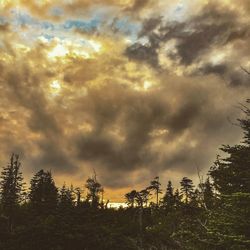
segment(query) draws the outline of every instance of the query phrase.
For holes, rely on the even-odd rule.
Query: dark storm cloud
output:
[[[227,44],[232,42],[237,39],[249,39],[249,25],[243,25],[237,22],[237,13],[232,12],[225,10],[218,9],[213,5],[209,7],[206,7],[202,14],[193,18],[184,28],[183,30],[171,35],[170,34],[171,38],[176,38],[180,40],[177,46],[178,55],[179,55],[181,59],[181,63],[186,65],[190,64],[200,56],[205,50],[209,50],[214,46],[224,46]],[[194,29],[189,31],[189,28]],[[166,35],[167,39],[168,37],[167,33]],[[187,30],[185,33],[185,28]],[[177,33],[180,32],[181,34]]]
[[[138,43],[138,42],[126,48],[125,53],[126,56],[137,61],[143,61],[149,64],[153,67],[155,68],[159,67],[158,52],[162,42],[163,42],[162,37],[162,35],[157,34],[154,32],[150,32],[147,36],[148,42],[144,44]],[[152,30],[154,26],[156,27],[158,22],[159,23],[161,22],[156,20],[158,19],[153,19],[151,24],[149,24],[152,20],[147,20],[146,23],[143,28],[139,34],[141,33],[140,37],[142,37],[144,33],[145,35],[146,33],[146,29],[148,30]]]
[[[45,139],[38,141],[37,144],[38,145],[40,150],[41,150],[41,154],[37,157],[32,160],[32,169],[36,171],[45,167],[48,168],[52,169],[56,173],[54,174],[69,173],[74,174],[78,169],[72,161],[67,152],[62,146],[66,147],[64,143],[64,145],[58,145],[61,143],[60,140],[51,139],[45,138]]]
[[[30,118],[28,122],[30,129],[36,132],[41,131],[48,136],[59,134],[61,133],[60,129],[55,119],[54,115],[49,113],[46,109],[47,104],[42,92],[40,91],[38,83],[39,79],[36,78],[36,76],[32,75],[28,68],[26,68],[20,72],[10,72],[7,77],[7,83],[14,101],[19,105],[28,109],[31,113]],[[31,86],[35,83],[38,85],[35,87]]]
[[[221,75],[225,74],[228,70],[228,66],[225,64],[214,65],[210,64],[205,64],[205,66],[204,64],[200,70],[201,73],[206,74],[214,73],[220,75]]]
[[[162,20],[162,17],[155,17],[157,18],[152,18],[144,20],[141,31],[139,32],[138,36],[141,37],[145,36],[150,33],[161,24]]]
[[[234,118],[237,111],[221,113],[220,106],[220,99],[214,108],[213,97],[215,100],[218,96],[214,94],[214,86],[207,87],[203,84],[199,86],[199,81],[198,79],[193,82],[177,79],[171,79],[168,88],[163,88],[146,92],[140,92],[136,93],[121,86],[109,84],[109,86],[95,91],[83,102],[82,112],[91,112],[92,123],[94,127],[92,131],[83,135],[77,134],[74,139],[78,158],[85,161],[90,161],[97,164],[100,168],[117,174],[124,175],[133,171],[147,169],[154,174],[158,171],[164,171],[168,169],[176,169],[190,174],[194,172],[196,163],[204,166],[209,163],[204,153],[211,154],[210,147],[206,148],[208,141],[207,137],[213,137],[208,144],[215,145],[223,141],[221,130],[230,131],[231,127],[227,120],[227,116],[232,115]],[[177,98],[178,102],[173,104],[169,95],[170,88],[171,94]],[[156,149],[153,144],[158,141],[162,141],[162,146]],[[104,175],[103,180],[109,186],[108,175]],[[157,131],[166,130],[166,134],[162,134],[157,137]],[[213,138],[214,131],[219,129],[220,133],[216,134],[217,139]],[[126,185],[126,180],[120,180],[120,186]],[[91,102],[94,107],[91,107],[85,104]],[[207,84],[213,84],[212,81],[207,79]],[[173,146],[179,139],[180,145]],[[171,86],[175,82],[178,88]],[[202,152],[197,147],[205,148]],[[113,93],[105,95],[106,91]],[[117,130],[119,134],[113,133]]]
[[[117,86],[113,84],[108,84],[110,85],[98,91],[92,92],[86,100],[84,105],[88,112],[91,110],[91,116],[94,127],[93,132],[81,137],[77,139],[78,150],[78,154],[80,158],[88,160],[94,160],[103,162],[104,167],[106,166],[112,169],[134,169],[143,163],[146,151],[144,147],[150,139],[149,134],[154,127],[160,126],[164,126],[166,117],[165,116],[169,105],[162,99],[153,94],[152,96],[142,93],[132,91],[121,86]],[[119,135],[106,135],[111,132],[113,124],[118,131]],[[92,103],[91,107],[85,103]],[[103,94],[107,91],[112,94]],[[119,136],[122,138],[120,141]]]
[[[42,88],[42,82],[46,79],[48,74],[39,68],[35,69],[29,65],[29,62],[22,62],[21,65],[18,60],[12,65],[15,69],[4,67],[2,68],[7,72],[4,72],[6,84],[5,88],[6,94],[14,107],[12,108],[19,110],[19,112],[15,112],[18,122],[26,120],[26,125],[29,130],[29,133],[33,133],[40,136],[32,141],[32,146],[30,141],[25,143],[25,147],[20,141],[20,146],[21,150],[16,151],[29,155],[29,149],[32,152],[34,146],[40,150],[39,156],[34,157],[30,154],[29,159],[33,170],[38,170],[41,168],[52,168],[56,170],[56,172],[75,172],[76,167],[67,156],[67,152],[62,148],[65,147],[63,140],[64,136],[63,133],[63,129],[57,120],[55,115],[51,109],[50,109],[48,101]],[[25,129],[18,139],[23,140],[27,135]],[[17,141],[14,146],[17,147],[19,142]],[[25,116],[23,117],[21,112],[25,112]],[[44,59],[41,57],[40,62]]]
[[[139,43],[135,43],[126,49],[125,54],[127,56],[131,59],[138,61],[143,61],[148,63],[153,67],[158,67],[158,57],[157,48],[159,48],[159,46],[158,45],[154,46],[151,44],[143,45]]]
[[[208,56],[215,48],[219,51],[229,45],[234,46],[235,42],[240,41],[244,42],[246,46],[250,41],[250,29],[249,24],[240,21],[241,13],[236,10],[232,10],[227,7],[212,3],[204,6],[202,12],[193,16],[182,22],[164,22],[162,18],[158,17],[145,20],[141,30],[138,36],[139,38],[143,37],[148,39],[148,42],[142,44],[138,42],[130,46],[126,49],[125,54],[131,59],[147,63],[156,68],[160,68],[163,66],[159,64],[159,59],[160,53],[166,53],[163,56],[167,57],[171,60],[176,61],[180,65],[186,66],[195,65],[196,63],[203,64],[201,68],[203,74],[215,73],[216,74],[224,75],[226,80],[233,85],[245,84],[245,80],[238,77],[237,73],[233,74],[229,74],[230,71],[235,71],[236,66],[233,62],[239,57],[236,55],[228,61],[223,61],[215,65],[207,63],[204,55]],[[164,52],[160,52],[160,48],[172,40],[176,40],[175,49]],[[194,72],[198,73],[200,65]],[[236,49],[243,50],[244,46]],[[246,52],[250,55],[250,51]]]

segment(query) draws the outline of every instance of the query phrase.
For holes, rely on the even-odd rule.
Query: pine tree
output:
[[[185,204],[189,204],[188,203],[192,198],[194,192],[194,188],[193,181],[190,179],[186,177],[183,177],[182,181],[180,182],[181,186],[181,193],[185,198]]]
[[[52,212],[56,209],[57,205],[58,197],[58,191],[55,185],[54,181],[52,177],[51,172],[42,170],[41,170],[35,174],[31,181],[30,193],[29,196],[31,205],[36,211],[47,214]]]
[[[2,173],[1,171],[0,192],[0,203],[2,207],[4,215],[8,217],[9,229],[11,232],[13,224],[13,219],[15,212],[22,200],[23,192],[23,179],[21,171],[20,173],[20,168],[21,164],[19,160],[19,156],[13,153],[10,159],[10,163],[5,167],[4,167]]]
[[[159,194],[163,193],[162,192],[161,188],[160,190],[161,183],[159,181],[159,177],[157,177],[159,176],[155,177],[153,181],[151,181],[150,186],[146,189],[154,191],[156,195],[156,205],[158,208],[159,204]]]
[[[145,203],[146,208],[147,206],[150,194],[150,191],[148,189],[144,189],[142,190],[138,193],[137,192],[137,196],[140,201],[142,208]]]
[[[136,190],[132,190],[132,191],[125,194],[125,198],[126,202],[127,205],[133,208],[135,203],[136,195],[137,197],[137,192]]]

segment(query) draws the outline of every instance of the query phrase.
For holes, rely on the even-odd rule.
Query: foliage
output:
[[[48,214],[53,212],[55,209],[57,205],[58,197],[58,191],[55,185],[54,181],[52,177],[51,172],[42,170],[39,170],[34,176],[31,180],[30,185],[31,185],[30,190],[29,196],[30,200],[30,204],[33,209],[39,213],[44,213]]]
[[[1,174],[0,189],[0,201],[1,207],[3,211],[3,215],[7,216],[8,220],[8,230],[12,231],[13,218],[17,209],[19,204],[21,203],[23,196],[23,179],[21,171],[20,173],[20,168],[21,164],[19,160],[19,156],[14,154],[10,157],[10,162],[7,166],[3,168],[3,170]]]

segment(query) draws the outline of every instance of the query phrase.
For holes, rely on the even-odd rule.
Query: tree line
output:
[[[192,180],[187,177],[181,179],[179,188],[174,188],[171,181],[168,181],[166,189],[163,190],[159,177],[155,177],[146,188],[139,191],[133,190],[123,195],[128,207],[115,210],[108,207],[108,202],[104,203],[104,189],[97,179],[96,174],[86,180],[85,187],[88,193],[83,197],[83,189],[76,187],[63,185],[60,189],[56,186],[50,171],[40,170],[32,178],[30,182],[30,188],[26,191],[21,170],[21,163],[18,155],[13,154],[10,158],[9,163],[3,169],[0,176],[0,249],[9,250],[49,249],[53,250],[82,249],[213,249],[250,249],[250,109],[245,105],[241,105],[241,109],[246,117],[237,121],[243,132],[243,139],[239,144],[231,146],[224,145],[220,148],[224,156],[217,156],[205,179],[199,175],[199,183],[195,186]]]

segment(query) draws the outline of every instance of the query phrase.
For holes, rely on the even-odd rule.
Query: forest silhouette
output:
[[[243,139],[239,144],[231,146],[227,145],[222,146],[223,157],[217,156],[206,177],[199,176],[199,182],[196,187],[190,178],[184,176],[180,181],[180,187],[173,187],[171,180],[168,181],[166,190],[163,190],[159,176],[148,182],[149,186],[139,191],[133,190],[124,195],[127,207],[116,209],[110,208],[103,198],[104,188],[99,182],[95,174],[86,181],[85,187],[88,195],[83,196],[82,191],[79,187],[68,186],[56,187],[51,171],[39,170],[31,179],[29,189],[25,190],[23,180],[21,165],[21,160],[17,154],[11,155],[8,165],[3,168],[0,178],[0,249],[7,250],[64,250],[105,249],[109,250],[122,249],[215,249],[250,249],[250,110],[248,106],[250,100],[247,100],[246,105],[240,105],[240,110],[245,114],[244,118],[238,120],[238,125],[243,129]]]

